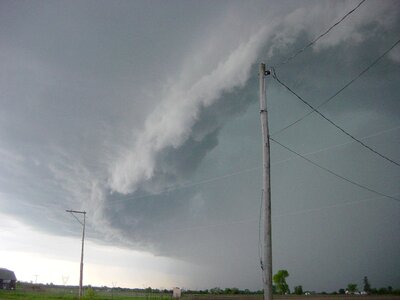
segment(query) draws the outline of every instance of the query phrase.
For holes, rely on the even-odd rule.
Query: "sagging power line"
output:
[[[400,39],[399,38],[396,42],[383,53],[373,61],[356,76],[347,83],[341,88],[320,104],[319,105],[314,108],[317,109],[325,105],[337,96],[344,90],[352,84],[362,76],[374,66],[393,49],[400,43]],[[279,134],[296,124],[300,122],[314,112],[314,109],[306,114],[295,121],[276,132],[272,134],[274,136]],[[276,72],[274,68],[272,68],[272,72],[274,76],[275,78],[276,76]]]
[[[122,197],[113,199],[107,202],[109,204],[121,203],[121,201],[125,201],[136,200],[153,197],[158,195],[198,186],[229,178],[235,176],[260,170],[262,168],[259,166],[255,167],[249,168],[217,176],[209,177],[205,179],[193,182],[188,182],[184,184],[170,186],[166,188],[153,193],[139,195],[127,196]],[[307,156],[319,153],[350,144],[356,142],[353,140],[346,142],[329,146],[305,153],[302,155]],[[400,129],[400,126],[397,126],[377,132],[358,138],[359,140],[363,140],[369,138],[374,137],[396,130]],[[292,157],[276,161],[270,164],[273,166],[287,162],[294,159],[296,157]]]
[[[303,98],[286,84],[279,79],[276,75],[276,74],[277,73],[273,74],[273,78],[301,101],[309,107],[320,116],[331,124],[346,135],[361,145],[365,148],[386,160],[391,163],[396,165],[400,167],[399,163],[384,155],[369,146],[360,140],[338,125],[333,121],[320,112],[319,110],[310,104]]]
[[[308,162],[319,168],[324,170],[329,173],[341,179],[361,188],[371,192],[380,196],[381,196],[400,202],[400,199],[394,197],[380,192],[366,186],[362,184],[358,183],[339,174],[325,167],[324,167],[301,154],[295,151],[278,141],[270,137],[270,141],[271,140],[285,149],[294,154],[302,158]]]
[[[338,21],[331,26],[321,34],[315,38],[302,48],[296,51],[290,56],[284,60],[279,63],[274,66],[276,67],[281,66],[287,63],[303,52],[314,44],[320,39],[329,33],[332,29],[338,25],[363,4],[366,0],[362,0],[358,5],[348,12]]]

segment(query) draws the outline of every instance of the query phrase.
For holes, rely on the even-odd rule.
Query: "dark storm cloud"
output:
[[[169,184],[183,183],[194,174],[208,152],[215,148],[218,144],[218,138],[221,127],[227,122],[239,114],[244,112],[251,104],[255,102],[257,96],[256,93],[257,89],[254,81],[248,85],[246,89],[238,89],[230,93],[226,93],[219,98],[219,101],[208,107],[201,109],[198,115],[197,120],[192,126],[190,135],[182,145],[178,147],[170,146],[159,152],[156,159],[154,174],[151,179],[144,184],[143,188],[153,191],[163,190]]]
[[[66,225],[65,208],[80,207],[89,211],[90,236],[97,240],[193,262],[204,267],[200,273],[192,274],[187,270],[187,284],[200,287],[233,286],[256,289],[260,287],[258,252],[258,217],[260,201],[260,138],[258,106],[257,63],[263,59],[272,66],[305,44],[355,5],[351,2],[296,2],[279,3],[213,3],[159,2],[155,5],[144,2],[96,3],[95,10],[90,2],[44,3],[38,7],[18,2],[6,2],[8,12],[2,14],[0,30],[2,63],[1,174],[2,209],[41,229],[68,234],[74,229]],[[290,271],[290,284],[300,284],[311,289],[336,289],[367,275],[377,284],[395,284],[398,280],[398,204],[364,191],[313,167],[273,143],[272,158],[274,269],[285,268]],[[287,64],[277,69],[278,76],[316,106],[346,83],[395,41],[400,28],[396,2],[367,1],[356,13],[328,36]],[[398,52],[393,52],[321,110],[355,135],[362,138],[372,133],[386,132],[365,140],[368,144],[398,161],[399,130],[386,131],[399,125]],[[278,136],[279,140],[302,153],[328,148],[311,156],[316,161],[370,187],[392,195],[398,193],[399,171],[340,134],[318,117],[313,115]],[[269,77],[268,96],[271,132],[278,130],[304,114],[308,109]]]
[[[339,287],[359,274],[366,273],[371,253],[377,251],[375,245],[366,241],[369,235],[379,236],[384,228],[379,225],[365,224],[366,231],[360,234],[345,233],[346,229],[337,228],[333,230],[311,230],[307,227],[317,223],[336,224],[336,220],[329,217],[329,221],[323,222],[313,215],[313,207],[335,206],[342,215],[338,219],[349,220],[342,228],[354,228],[354,223],[361,224],[366,220],[352,215],[362,216],[370,214],[374,208],[360,210],[347,203],[352,198],[358,203],[364,199],[371,201],[385,201],[383,205],[389,208],[396,205],[385,199],[376,199],[369,193],[349,185],[301,162],[293,162],[289,176],[280,166],[274,168],[275,178],[273,182],[275,199],[281,200],[273,205],[276,213],[283,216],[274,220],[275,234],[287,236],[281,240],[278,236],[274,249],[276,266],[283,267],[290,265],[295,279],[300,280],[311,286],[314,280],[303,273],[309,268],[314,275],[319,272],[315,259],[333,271],[325,281],[321,281],[321,287],[327,286],[339,274],[349,271],[335,288]],[[235,203],[234,208],[230,208],[230,201],[222,199],[244,199],[237,197],[238,189],[230,185],[226,191],[223,183],[219,182],[219,188],[224,194],[212,193],[213,187],[207,186],[201,190],[207,218],[200,226],[185,226],[185,216],[191,215],[189,208],[177,210],[175,216],[183,219],[172,223],[179,229],[171,230],[172,236],[157,237],[161,253],[175,253],[179,257],[189,257],[193,260],[207,261],[217,265],[208,274],[219,274],[214,277],[217,283],[221,266],[230,265],[230,269],[255,275],[257,255],[253,248],[245,250],[249,244],[256,245],[257,239],[255,234],[257,225],[256,208],[257,193],[251,192],[247,194],[251,199],[252,211]],[[344,85],[384,51],[396,38],[394,34],[383,35],[385,29],[370,24],[367,30],[361,27],[360,34],[368,37],[357,43],[342,43],[315,51],[310,50],[291,64],[281,68],[278,74],[314,104],[318,104]],[[330,116],[340,120],[350,130],[362,136],[398,125],[394,117],[399,115],[397,97],[398,66],[388,56],[370,73],[335,100],[323,111]],[[361,148],[353,145],[349,148],[321,154],[318,158],[333,169],[356,178],[363,174],[362,183],[387,190],[389,194],[397,193],[398,170]],[[307,121],[281,135],[303,153],[349,142],[348,138],[337,134],[334,128],[312,115]],[[274,83],[270,81],[271,123],[272,131],[277,130],[306,112],[304,106]],[[236,220],[245,217],[245,226],[229,231],[229,223],[220,226],[210,211],[218,211],[219,215],[235,221],[238,211],[242,212]],[[397,250],[391,234],[384,238],[388,246],[380,255],[394,257]],[[377,104],[376,85],[372,85],[370,81],[386,85],[385,105]],[[252,252],[252,263],[247,264],[248,269],[244,270],[241,263],[231,265],[241,258],[240,251]],[[377,145],[392,154],[395,160],[398,152],[393,147],[393,139]],[[293,48],[302,47],[309,36],[301,35],[293,43]],[[332,243],[328,241],[320,248],[315,246],[316,241],[325,240],[328,235],[336,236]],[[368,33],[373,29],[380,38],[379,43],[375,43]],[[283,217],[296,210],[304,212],[290,219]],[[337,255],[345,256],[340,264],[334,267]],[[213,230],[202,235],[208,223]],[[292,219],[302,223],[298,230],[292,230],[293,226],[299,226]],[[277,146],[273,146],[273,157],[277,157]],[[169,221],[173,220],[174,213],[168,211]],[[380,280],[375,271],[371,275],[374,279]],[[369,249],[365,254],[355,249]],[[150,231],[156,233],[154,221]],[[293,243],[301,243],[301,247],[293,247]],[[397,266],[391,265],[392,275]],[[253,94],[252,108],[256,105]],[[176,154],[186,147],[177,148]],[[350,162],[341,157],[353,158]],[[295,193],[297,201],[291,202]],[[237,106],[245,109],[246,105],[241,104]],[[378,80],[385,76],[384,83]],[[298,107],[298,111],[292,110],[293,106]],[[236,198],[227,196],[236,193]],[[305,216],[308,221],[299,221]],[[255,75],[250,82],[256,82]],[[207,247],[201,242],[207,240]],[[376,173],[382,174],[377,180]],[[277,60],[286,55],[278,55]],[[225,149],[225,154],[233,150]],[[247,241],[242,237],[252,237]],[[298,139],[300,132],[303,140]],[[164,228],[163,221],[158,223]],[[388,209],[382,208],[382,214]],[[351,271],[346,267],[351,264]],[[239,252],[229,251],[233,248]],[[289,110],[284,105],[291,106]],[[218,143],[218,148],[224,147]],[[299,251],[301,255],[297,261]],[[393,27],[398,28],[398,23]]]

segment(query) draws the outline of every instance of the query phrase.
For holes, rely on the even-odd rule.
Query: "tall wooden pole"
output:
[[[84,211],[66,210],[68,212],[72,214],[76,219],[83,227],[82,238],[81,252],[80,269],[79,292],[79,299],[82,299],[83,295],[83,266],[84,248],[85,228],[86,212]],[[83,223],[73,214],[83,214],[84,217],[83,222]]]
[[[271,204],[270,171],[270,147],[269,140],[268,115],[266,105],[266,95],[265,76],[271,73],[265,69],[265,64],[261,63],[259,67],[259,82],[260,114],[262,133],[263,145],[262,150],[263,148],[263,199],[264,209],[263,213],[264,219],[264,244],[263,267],[263,278],[264,300],[272,300],[272,254],[271,231]]]
[[[81,256],[80,269],[80,278],[79,295],[79,299],[82,299],[83,295],[83,266],[84,248],[85,228],[85,220],[86,212],[83,213],[84,217],[83,227],[82,240]]]

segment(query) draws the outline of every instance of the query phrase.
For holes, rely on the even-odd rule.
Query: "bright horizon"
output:
[[[0,236],[4,249],[0,249],[0,254],[3,259],[3,267],[14,271],[19,281],[35,283],[37,274],[37,283],[63,285],[63,276],[68,277],[67,285],[79,286],[79,276],[81,245],[81,238],[76,238],[50,235],[38,232],[14,220],[2,216],[1,226],[5,223],[13,227],[12,232],[1,232]],[[116,281],[118,287],[133,288],[165,288],[170,289],[178,283],[171,278],[166,277],[163,273],[173,267],[174,260],[158,257],[148,253],[123,249],[116,247],[96,244],[86,239],[84,253],[84,285],[112,287]],[[13,235],[29,237],[26,241],[22,241]],[[155,281],[158,285],[154,286]]]

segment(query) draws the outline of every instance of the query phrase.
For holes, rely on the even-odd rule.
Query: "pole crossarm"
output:
[[[66,210],[66,212],[75,213],[86,214],[86,211],[82,211],[70,210]]]

